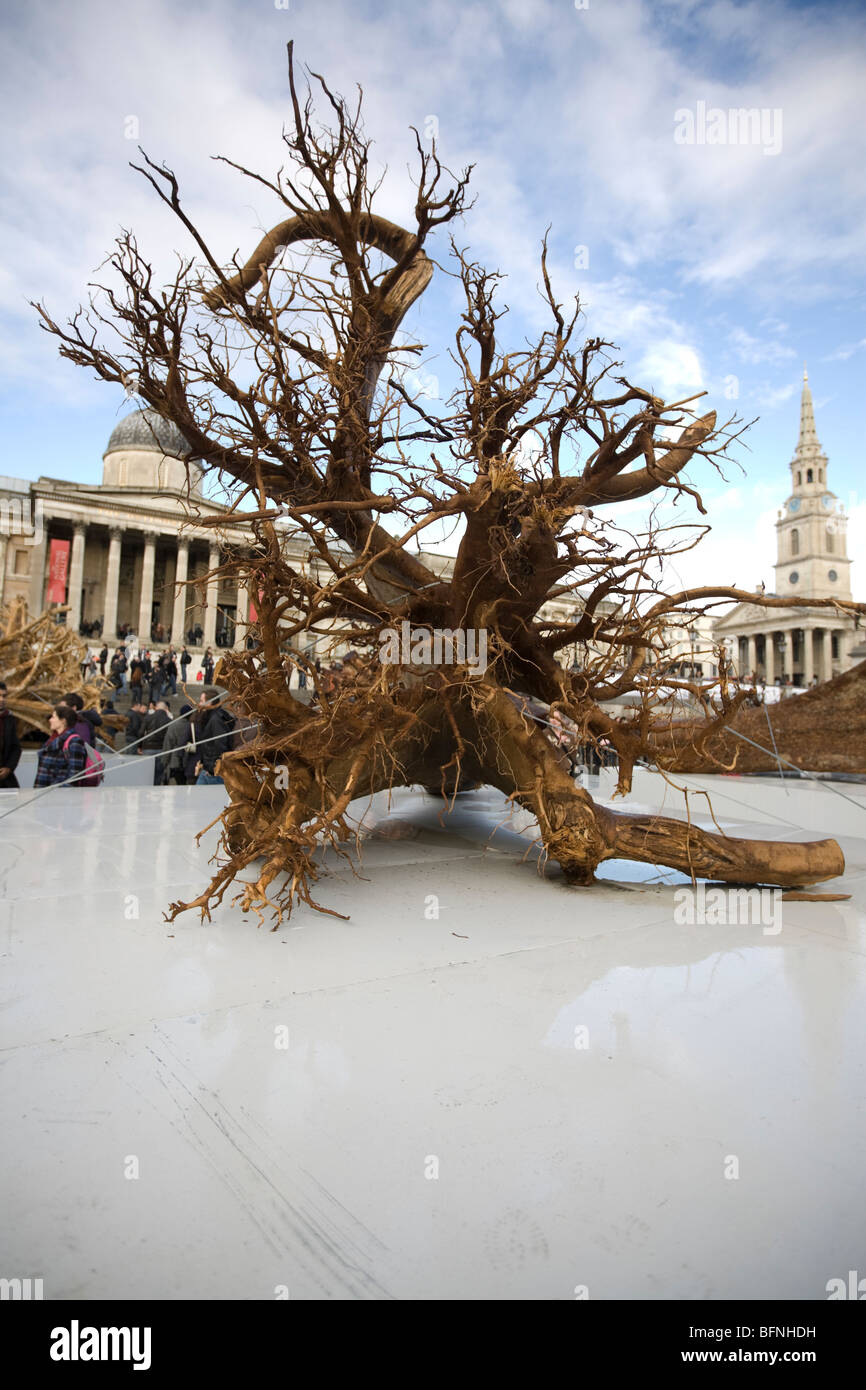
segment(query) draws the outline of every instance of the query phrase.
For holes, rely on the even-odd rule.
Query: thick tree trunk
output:
[[[734,883],[796,886],[818,882],[844,873],[844,856],[834,839],[795,844],[734,838],[711,832],[669,817],[618,812],[596,805],[587,792],[575,785],[558,760],[556,751],[536,726],[532,728],[505,694],[498,692],[489,704],[487,741],[498,742],[501,754],[495,766],[482,770],[482,778],[512,795],[536,816],[542,840],[550,857],[559,862],[569,879],[576,884],[591,884],[598,864],[610,858],[630,859],[677,869],[696,877],[718,879]]]
[[[404,711],[402,723],[371,720],[364,735],[348,727],[343,735],[330,729],[333,744],[327,757],[317,760],[286,748],[285,736],[273,735],[224,757],[219,766],[231,801],[222,816],[226,858],[207,890],[191,903],[172,903],[170,919],[189,907],[199,907],[206,917],[234,879],[242,885],[239,901],[242,912],[274,910],[279,922],[297,898],[317,908],[310,891],[319,875],[315,851],[325,842],[340,850],[357,835],[354,822],[346,817],[350,803],[398,786],[441,787],[444,795],[460,781],[493,785],[533,814],[546,854],[560,865],[572,885],[592,884],[599,863],[617,857],[677,869],[692,876],[742,884],[794,887],[820,882],[844,872],[844,857],[833,839],[794,844],[727,837],[669,817],[615,812],[595,804],[588,793],[573,782],[556,748],[503,690],[478,682],[456,705],[426,693],[416,708]],[[237,877],[255,865],[253,879]],[[285,874],[274,895],[268,891]],[[303,735],[294,741],[302,751]]]

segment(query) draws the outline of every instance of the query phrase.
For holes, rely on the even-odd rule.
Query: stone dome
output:
[[[166,494],[163,500],[165,507],[174,508],[177,502],[168,494],[185,492],[188,484],[198,496],[201,492],[203,469],[199,463],[190,459],[190,449],[177,427],[164,419],[152,408],[137,409],[123,418],[113,430],[103,457],[103,485],[110,488],[133,489],[153,497]]]
[[[122,450],[151,451],[167,457],[185,459],[190,453],[189,446],[176,426],[171,422],[164,420],[154,408],[143,408],[134,411],[122,419],[112,432],[103,456]]]

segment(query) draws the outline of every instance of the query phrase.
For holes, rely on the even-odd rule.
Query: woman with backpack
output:
[[[44,787],[62,783],[84,772],[88,759],[85,742],[73,731],[78,713],[66,704],[59,704],[54,709],[49,719],[51,735],[38,753],[38,767],[34,787]],[[84,779],[80,778],[71,785],[81,786]]]
[[[70,692],[62,697],[61,703],[71,708],[76,716],[75,724],[73,731],[85,742],[95,748],[96,742],[96,727],[102,725],[102,718],[99,712],[93,708],[85,710],[82,697],[77,692]]]

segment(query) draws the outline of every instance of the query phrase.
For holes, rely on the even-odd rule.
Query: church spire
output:
[[[850,599],[850,560],[847,553],[845,510],[828,487],[827,460],[816,433],[813,402],[807,371],[804,366],[802,388],[799,437],[791,463],[791,491],[777,520],[776,593],[814,598]]]
[[[800,419],[800,431],[792,467],[801,466],[805,467],[818,463],[826,462],[817,436],[814,415],[813,401],[806,368],[804,364]]]

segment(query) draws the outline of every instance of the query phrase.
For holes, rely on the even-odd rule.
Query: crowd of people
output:
[[[221,703],[202,695],[197,706],[182,704],[178,718],[173,719],[166,701],[160,700],[149,706],[143,699],[133,703],[128,716],[122,753],[128,756],[154,755],[153,785],[221,783],[223,779],[216,774],[216,764],[223,753],[230,751],[235,745],[237,720]]]
[[[151,688],[151,695],[164,692],[176,695],[178,680],[185,684],[189,677],[189,669],[195,661],[185,644],[179,652],[170,644],[160,654],[148,648],[134,646],[132,641],[117,645],[112,652],[104,641],[101,648],[89,647],[81,662],[82,681],[92,680],[98,673],[109,678],[117,691],[128,693],[140,684]],[[213,651],[209,646],[199,659],[194,679],[212,685],[216,662]]]
[[[216,767],[221,756],[232,749],[240,736],[236,717],[222,704],[220,697],[202,693],[196,706],[185,702],[174,717],[165,696],[177,690],[177,664],[169,651],[155,665],[147,659],[148,653],[135,655],[129,667],[129,687],[132,697],[120,750],[121,755],[149,757],[153,764],[153,785],[221,783]],[[47,737],[37,752],[35,787],[47,787],[69,782],[76,786],[100,786],[105,775],[105,763],[98,749],[98,729],[105,724],[103,716],[118,714],[111,699],[102,700],[102,711],[86,707],[80,694],[69,691],[49,712]],[[0,679],[0,791],[21,787],[16,774],[23,750],[15,719],[8,707],[8,688]],[[190,657],[185,648],[180,661],[183,673]]]
[[[121,754],[153,759],[153,786],[221,783],[216,767],[221,757],[235,747],[241,734],[235,717],[218,698],[202,693],[197,705],[182,703],[178,716],[173,716],[166,697],[177,692],[178,665],[184,682],[191,658],[185,646],[179,658],[170,647],[154,662],[147,651],[135,653],[128,664],[122,647],[117,649],[110,668],[118,689],[129,689],[131,696]],[[50,714],[50,735],[38,753],[37,788],[76,779],[75,785],[91,786],[100,784],[105,767],[96,749],[98,727],[104,722],[98,710],[85,708],[81,696],[70,691]],[[615,751],[607,739],[581,747],[576,727],[557,711],[519,694],[508,692],[526,717],[539,725],[560,753],[563,766],[593,772],[616,761]],[[7,688],[0,680],[0,789],[18,787],[15,771],[22,753],[14,722],[7,708]],[[344,659],[324,668],[318,658],[308,668],[318,688],[313,697],[333,698],[342,685],[357,679],[362,664],[357,652],[349,652]],[[213,676],[213,656],[209,649],[201,661],[207,684]],[[295,668],[306,676],[305,666],[288,655],[284,662],[288,679]],[[116,714],[113,704],[108,701],[103,712]]]
[[[90,638],[97,637],[102,639],[104,623],[101,617],[90,621],[82,620],[79,625],[79,635]],[[162,623],[155,621],[151,623],[150,638],[151,643],[161,644],[171,639],[172,633],[171,628],[166,629]],[[200,623],[196,623],[189,628],[186,634],[186,639],[189,645],[196,645],[201,643],[204,634]],[[135,633],[134,627],[129,623],[123,623],[116,628],[116,637],[123,642]],[[227,629],[217,634],[217,645],[226,645]]]
[[[101,652],[92,655],[102,675],[107,675],[117,691],[139,696],[148,689],[148,703],[154,703],[167,694],[177,695],[178,680],[186,684],[193,658],[185,645],[179,654],[171,645],[158,655],[145,648],[134,649],[118,646],[110,658],[107,646],[103,645]],[[208,685],[213,683],[215,659],[211,648],[207,648],[200,661],[196,678]]]

